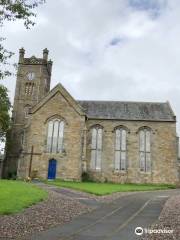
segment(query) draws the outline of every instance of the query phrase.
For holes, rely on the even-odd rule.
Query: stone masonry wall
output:
[[[49,160],[53,158],[57,160],[57,167],[56,178],[80,180],[81,176],[81,166],[82,144],[82,137],[85,121],[85,117],[79,115],[66,99],[62,96],[60,92],[57,92],[55,96],[54,96],[47,102],[36,112],[32,114],[31,119],[31,124],[26,134],[27,143],[24,150],[27,152],[31,152],[31,146],[34,145],[34,153],[32,163],[32,171],[37,170],[37,177],[47,179],[48,170],[48,166]],[[64,142],[65,152],[56,154],[48,153],[46,151],[46,147],[47,129],[48,119],[53,116],[62,118],[65,122],[64,135]],[[30,155],[25,154],[21,158],[19,162],[18,172],[18,176],[23,178],[28,176],[28,172],[30,160]]]
[[[60,92],[58,92],[50,99],[37,111],[30,116],[29,122],[31,122],[26,129],[26,138],[24,146],[24,150],[19,162],[18,171],[18,177],[23,178],[28,176],[31,146],[34,145],[34,152],[32,164],[32,171],[37,170],[37,177],[47,179],[49,160],[53,158],[57,160],[57,171],[56,178],[75,180],[81,180],[82,164],[85,171],[85,168],[94,180],[118,182],[122,183],[126,182],[137,183],[178,183],[177,160],[177,149],[176,126],[176,122],[158,122],[136,121],[95,120],[85,120],[84,116],[79,114],[69,102]],[[51,154],[46,152],[47,120],[52,116],[63,118],[65,121],[64,137],[65,153],[57,154]],[[114,171],[114,151],[115,137],[114,128],[121,125],[128,129],[127,138],[127,156],[128,166],[126,171]],[[145,126],[151,128],[151,153],[152,171],[146,173],[139,170],[139,128]],[[95,171],[90,168],[91,150],[91,132],[90,128],[97,123],[103,127],[102,166],[101,171]],[[85,124],[87,130],[85,133]]]
[[[88,120],[86,124],[87,130],[87,153],[86,157],[87,161],[87,170],[92,178],[96,180],[102,181],[109,180],[107,181],[118,182],[145,183],[175,183],[178,181],[177,164],[177,153],[176,122],[157,122],[135,121],[123,121],[101,120]],[[114,171],[114,154],[115,134],[113,131],[115,127],[120,126],[118,125],[122,125],[128,128],[127,141],[127,156],[128,166],[127,171]],[[151,151],[152,171],[149,173],[142,172],[139,168],[139,141],[138,128],[145,126],[152,128],[151,141]],[[95,171],[90,168],[91,150],[91,132],[90,127],[96,124],[100,124],[103,128],[103,136],[102,163],[102,167],[101,171]]]

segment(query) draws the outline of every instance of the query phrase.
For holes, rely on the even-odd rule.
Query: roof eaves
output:
[[[102,120],[108,120],[123,121],[140,121],[155,122],[176,122],[176,120],[172,119],[173,120],[169,119],[134,119],[120,118],[116,118],[100,117],[90,116],[86,114],[87,118],[90,119],[97,120],[95,119],[99,120],[97,119]]]

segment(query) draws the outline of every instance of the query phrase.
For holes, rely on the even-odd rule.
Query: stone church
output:
[[[177,166],[177,147],[176,124],[176,117],[169,103],[170,102],[133,102],[111,101],[83,101],[75,100],[60,83],[51,90],[50,89],[52,61],[48,59],[48,49],[43,49],[43,58],[37,58],[33,56],[29,58],[25,58],[25,53],[24,49],[20,49],[19,54],[19,61],[12,119],[12,127],[8,135],[8,139],[6,149],[6,158],[4,164],[3,171],[4,177],[16,171],[18,178],[25,178],[29,176],[45,179],[53,179],[58,178],[66,180],[81,180],[82,173],[85,172],[88,177],[96,181],[106,181],[124,183],[124,182],[135,183],[176,183],[178,179]]]

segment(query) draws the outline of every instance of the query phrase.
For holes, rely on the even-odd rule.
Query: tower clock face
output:
[[[31,80],[29,81],[34,80],[35,76],[35,73],[33,72],[29,72],[27,75],[28,80]]]

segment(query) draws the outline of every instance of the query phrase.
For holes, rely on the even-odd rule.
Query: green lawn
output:
[[[0,215],[7,214],[15,213],[21,211],[21,210],[46,198],[47,196],[47,192],[29,183],[25,183],[20,181],[0,180]]]
[[[97,195],[105,195],[110,194],[115,192],[119,192],[138,191],[159,190],[174,188],[176,187],[174,185],[152,184],[124,184],[104,183],[84,182],[73,182],[67,181],[55,180],[53,181],[46,181],[46,183],[58,186],[59,187],[63,187],[70,188],[86,192],[91,193]]]

